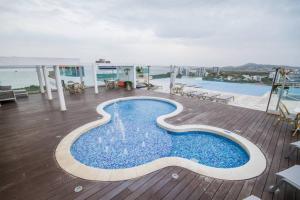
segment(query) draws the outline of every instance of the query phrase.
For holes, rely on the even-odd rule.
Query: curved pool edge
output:
[[[108,181],[118,181],[131,179],[139,177],[169,166],[175,166],[182,167],[197,173],[214,178],[226,180],[241,180],[253,178],[263,173],[266,167],[266,160],[264,155],[257,146],[245,138],[239,135],[227,130],[215,127],[204,125],[182,125],[178,126],[167,123],[165,120],[178,114],[183,111],[183,106],[179,103],[170,99],[147,96],[135,96],[133,97],[128,97],[113,99],[102,103],[97,106],[97,112],[103,116],[101,119],[88,123],[74,130],[63,138],[56,148],[55,156],[59,166],[67,172],[73,175],[87,180]],[[176,110],[168,114],[159,116],[156,121],[160,127],[169,131],[176,132],[204,131],[213,133],[227,138],[239,144],[249,155],[249,161],[245,164],[239,167],[231,168],[221,168],[211,167],[180,157],[168,157],[160,158],[144,164],[130,168],[120,169],[104,169],[92,167],[82,164],[73,157],[70,150],[73,143],[76,139],[89,130],[98,126],[100,126],[109,122],[111,118],[110,114],[103,110],[106,106],[119,101],[133,100],[134,99],[143,99],[158,100],[170,103],[176,106]]]

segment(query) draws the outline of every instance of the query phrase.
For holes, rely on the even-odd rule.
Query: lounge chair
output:
[[[142,88],[146,88],[148,86],[144,83],[142,83],[138,82],[136,86],[137,89]]]
[[[204,94],[205,95],[209,93],[201,91],[197,91],[193,93],[192,93],[191,97],[194,97],[203,98]]]
[[[119,88],[119,80],[114,80],[114,88],[117,89]]]
[[[217,97],[216,98],[216,102],[220,102],[223,103],[228,104],[229,101],[232,100],[234,101],[234,96],[230,95],[221,95]]]
[[[284,121],[294,126],[294,130],[293,135],[294,137],[299,129],[300,131],[300,113],[295,114],[291,114],[286,107],[282,102],[279,102],[279,113],[278,122],[280,121]]]
[[[147,86],[148,90],[155,90],[163,87],[159,85],[154,85],[150,83],[143,83]]]
[[[287,183],[292,186],[296,188],[298,190],[300,190],[300,165],[295,165],[287,169],[277,173],[276,174],[280,179],[276,185],[273,185],[269,187],[269,192],[275,192],[283,183]]]
[[[11,86],[0,86],[0,102],[5,101],[15,101],[16,103],[16,97],[14,92],[11,88]]]
[[[213,101],[219,96],[221,95],[217,93],[209,93],[204,95],[203,94],[202,99],[206,100],[210,100]]]
[[[66,86],[66,90],[68,90],[70,94],[78,94],[83,93],[85,88],[83,84],[71,82],[68,82],[68,85]]]
[[[198,91],[188,88],[183,88],[180,94],[182,96],[192,97],[193,94],[197,92]]]
[[[112,80],[104,80],[105,85],[106,89],[113,89],[114,87],[114,81]]]
[[[203,87],[202,86],[194,85],[186,85],[186,87],[195,88],[199,89]]]
[[[185,84],[178,83],[176,84],[175,84],[171,90],[172,93],[175,94],[182,94]]]
[[[290,158],[290,157],[295,151],[300,149],[300,141],[295,141],[297,142],[290,143],[290,148],[291,148],[289,152],[285,157],[286,159]]]
[[[16,98],[21,97],[28,97],[28,92],[24,89],[19,89],[17,90],[13,90],[14,94],[15,94]]]

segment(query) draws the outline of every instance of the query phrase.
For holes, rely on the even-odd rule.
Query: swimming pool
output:
[[[257,96],[261,96],[269,92],[270,92],[271,88],[270,86],[254,84],[242,83],[235,83],[212,81],[207,81],[203,80],[200,78],[186,78],[184,77],[180,79],[178,78],[176,79],[176,83],[182,83],[190,85],[194,85],[202,87],[204,89],[222,92],[235,93],[245,95]],[[157,79],[153,80],[155,83],[163,85],[163,84],[167,84],[168,85],[170,81],[168,77],[163,79]]]
[[[138,177],[169,166],[177,166],[185,168],[200,174],[216,178],[230,180],[241,180],[255,177],[262,173],[266,166],[266,159],[258,147],[246,139],[233,132],[212,126],[196,124],[178,125],[169,124],[166,119],[177,115],[183,110],[183,106],[177,102],[166,98],[138,96],[139,97],[127,97],[110,100],[102,103],[97,106],[97,112],[103,116],[100,119],[90,122],[79,127],[68,134],[61,140],[56,149],[55,153],[55,157],[59,166],[67,172],[73,175],[84,179],[106,181],[115,181],[126,180]]]
[[[246,163],[250,159],[247,153],[241,146],[227,138],[207,132],[194,131],[190,132],[176,133],[165,130],[159,127],[156,123],[156,118],[175,111],[176,107],[172,104],[166,102],[148,99],[138,99],[118,102],[107,106],[104,110],[110,114],[112,119],[109,123],[99,127],[94,128],[79,137],[73,144],[71,148],[71,152],[75,159],[86,165],[99,168],[110,169],[130,168],[150,162],[159,158],[168,157],[182,157],[209,166],[214,167],[225,168],[238,167]]]

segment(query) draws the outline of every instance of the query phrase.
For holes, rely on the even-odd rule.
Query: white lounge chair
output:
[[[297,135],[296,134],[300,129],[300,113],[294,114],[290,113],[287,108],[284,104],[285,103],[279,102],[279,114],[280,114],[278,118],[278,122],[276,124],[280,121],[284,121],[288,123],[289,124],[293,125],[294,129],[293,130],[293,136]]]
[[[230,95],[221,95],[217,97],[216,98],[216,102],[220,102],[223,103],[228,104],[229,101],[232,100],[234,101],[234,96]]]
[[[198,91],[188,88],[183,88],[181,92],[181,96],[193,97],[191,96],[196,92]]]
[[[209,93],[204,95],[203,95],[202,99],[206,100],[210,100],[213,101],[219,96],[221,95],[217,93]]]
[[[176,83],[171,90],[173,94],[182,94],[184,86],[185,86],[185,84],[177,83]]]
[[[14,92],[11,88],[11,86],[0,86],[0,102],[5,101],[10,101],[12,100],[16,102],[16,96]]]
[[[290,147],[291,149],[287,155],[285,157],[286,159],[290,158],[290,157],[295,151],[300,149],[300,141],[295,141],[297,142],[290,143]]]
[[[151,83],[144,83],[148,89],[149,90],[154,90],[163,88],[163,86],[159,85],[154,85]]]
[[[195,88],[199,89],[203,87],[202,86],[194,85],[186,85],[186,87]]]
[[[24,89],[19,89],[17,90],[13,90],[14,94],[15,94],[16,98],[21,97],[28,97],[28,92]]]
[[[300,190],[300,165],[295,165],[287,169],[277,173],[275,174],[281,178],[276,185],[273,185],[269,187],[269,192],[275,192],[283,183],[287,183],[294,187],[298,190]]]
[[[192,97],[196,97],[201,98],[205,95],[209,93],[201,91],[197,91],[195,92],[190,96]]]

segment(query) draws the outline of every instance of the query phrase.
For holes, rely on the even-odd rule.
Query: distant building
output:
[[[189,76],[204,77],[208,74],[205,68],[206,67],[180,67],[179,69],[179,73],[184,76]]]
[[[190,76],[190,68],[188,67],[182,67],[182,71],[181,72],[183,76]]]
[[[234,78],[231,76],[227,76],[226,80],[227,79],[229,81],[230,81]]]
[[[196,76],[199,77],[205,77],[207,74],[205,67],[200,67],[196,69]]]
[[[217,74],[218,76],[220,72],[220,67],[212,67],[212,72]]]
[[[300,82],[300,71],[298,70],[294,70],[293,72],[289,73],[288,78],[290,81],[299,82]]]
[[[262,76],[254,75],[256,76],[242,75],[244,81],[245,80],[249,81],[250,80],[260,82],[262,78]]]
[[[259,82],[261,81],[262,77],[260,76],[252,76],[252,80]]]
[[[182,71],[182,75],[185,76],[191,76],[193,72],[191,69],[191,67],[184,67]]]
[[[183,75],[184,68],[183,67],[179,67],[178,70],[178,74]]]
[[[189,76],[197,76],[197,68],[190,67],[189,70]]]
[[[244,80],[252,80],[252,77],[248,75],[242,75]]]
[[[203,67],[185,67],[185,68],[184,72],[186,73],[182,73],[186,76],[192,76],[201,77],[205,77],[207,74],[206,69]]]
[[[268,76],[269,79],[273,79],[275,76],[276,72],[270,72]]]

